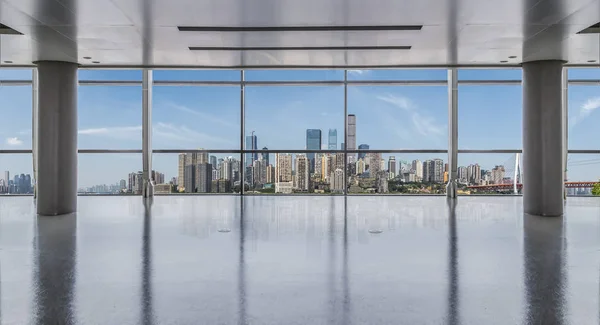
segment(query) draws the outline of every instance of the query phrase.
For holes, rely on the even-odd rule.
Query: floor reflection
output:
[[[74,301],[74,288],[77,276],[75,269],[77,253],[76,243],[77,225],[77,215],[74,213],[66,215],[49,217],[45,216],[38,216],[36,221],[36,234],[34,240],[34,284],[35,300],[32,313],[36,323],[41,325],[54,324],[75,324]]]
[[[541,217],[526,215],[523,218],[523,255],[524,273],[527,306],[525,318],[527,324],[565,324],[566,306],[567,306],[565,294],[567,283],[563,280],[567,277],[565,264],[567,259],[566,254],[566,241],[563,217]]]
[[[500,200],[434,200],[432,206],[421,209],[424,199],[393,199],[383,203],[381,198],[253,198],[207,203],[203,210],[203,199],[195,198],[194,209],[177,206],[185,201],[178,199],[167,204],[147,201],[126,207],[117,199],[107,211],[131,212],[108,217],[102,212],[90,217],[90,206],[78,214],[53,217],[36,217],[30,220],[27,248],[33,252],[26,258],[33,271],[25,276],[32,283],[30,314],[23,316],[11,310],[19,278],[12,273],[6,283],[6,264],[0,275],[0,323],[7,317],[9,323],[54,324],[102,323],[107,307],[99,308],[99,302],[115,295],[114,290],[101,295],[103,285],[119,288],[133,288],[134,300],[121,299],[126,305],[114,305],[115,313],[104,320],[109,323],[134,316],[124,323],[155,324],[207,319],[225,324],[281,323],[289,313],[305,319],[294,319],[295,323],[335,324],[398,323],[422,319],[424,323],[465,324],[488,319],[490,324],[502,324],[503,317],[510,313],[511,323],[536,324],[580,324],[582,319],[600,321],[600,308],[574,308],[573,301],[582,283],[594,291],[583,295],[589,302],[600,301],[600,282],[596,274],[576,273],[576,267],[583,265],[595,273],[599,241],[589,229],[600,226],[596,209],[588,217],[593,223],[557,218],[545,218],[519,214],[521,205],[510,200],[503,206]],[[12,256],[24,246],[17,237],[5,234],[0,240],[2,257]],[[486,277],[465,276],[503,263],[510,264]],[[482,239],[490,249],[510,247],[501,255],[485,251],[466,248],[482,244]],[[468,308],[485,288],[491,288],[488,300],[473,308]],[[497,286],[489,285],[491,279],[510,274],[507,270],[516,270],[519,276],[511,275]],[[104,274],[97,267],[103,263],[111,264]],[[522,302],[511,304],[501,301],[511,297]],[[115,260],[115,246],[124,253]],[[567,251],[567,225],[569,221],[569,247]],[[379,234],[368,233],[375,228],[383,230]],[[229,211],[219,211],[233,201]],[[506,287],[513,280],[522,285]],[[116,246],[105,244],[118,238]],[[102,250],[113,252],[99,257]],[[579,218],[588,210],[578,210]],[[222,228],[232,228],[227,232],[218,232]],[[187,271],[179,272],[183,262]],[[218,285],[210,284],[219,276]],[[496,303],[509,306],[494,308]]]

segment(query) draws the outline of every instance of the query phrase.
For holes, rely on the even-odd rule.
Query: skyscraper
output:
[[[216,156],[210,156],[210,163],[213,169],[217,169],[217,160]]]
[[[184,178],[184,187],[185,193],[191,193],[195,192],[196,186],[195,181],[196,183],[196,166],[192,164],[187,164],[185,165]]]
[[[328,136],[328,149],[331,150],[336,150],[337,148],[337,129],[329,129]]]
[[[389,173],[393,174],[394,176],[397,175],[396,167],[396,163],[395,156],[390,156],[388,163],[388,169]]]
[[[353,114],[348,114],[347,119],[347,126],[348,130],[347,139],[347,150],[356,150],[356,116]],[[348,158],[353,157],[352,161],[356,161],[356,154],[348,154]]]
[[[8,186],[10,182],[10,175],[9,171],[5,171],[4,175],[5,177],[4,176],[5,181],[5,185]]]
[[[359,150],[368,150],[370,148],[368,144],[360,144],[358,147]],[[367,153],[361,152],[363,153],[358,153],[358,159],[361,159],[361,157],[364,161],[366,154]]]
[[[310,162],[308,159],[308,157],[302,154],[296,154],[296,187],[298,191],[308,192],[310,188]]]
[[[500,165],[494,167],[491,172],[491,180],[493,183],[494,184],[502,184],[505,176],[505,170],[504,166]]]
[[[267,175],[267,183],[271,184],[274,183],[275,183],[275,167],[272,165],[268,165],[267,168],[266,177]]]
[[[246,150],[257,150],[257,137],[258,136],[254,135],[254,130],[250,136],[246,136]],[[258,159],[258,153],[247,153],[246,156],[244,165],[247,166],[251,166],[253,165],[253,161]]]
[[[427,160],[423,162],[422,167],[422,171],[423,175],[422,179],[424,183],[429,183],[433,181],[433,161],[431,160]]]
[[[197,181],[196,188],[196,192],[201,193],[211,193],[212,175],[212,165],[208,163],[198,163],[196,170],[196,177]]]
[[[321,130],[317,129],[306,129],[306,150],[320,150],[321,148],[322,139],[321,134]],[[309,153],[305,156],[310,160],[310,171],[314,173],[315,167],[315,153]]]
[[[432,178],[433,176],[432,182],[439,183],[443,183],[444,179],[444,164],[443,160],[439,159],[434,159],[433,161],[433,165]]]

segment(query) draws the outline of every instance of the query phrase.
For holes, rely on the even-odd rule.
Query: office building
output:
[[[321,145],[322,141],[321,134],[321,130],[317,129],[306,129],[306,150],[321,150]],[[314,173],[315,167],[315,153],[308,153],[306,155],[310,162],[310,171]]]
[[[331,150],[336,150],[337,148],[337,129],[329,129],[328,134],[328,149]]]
[[[0,323],[13,324],[453,324],[534,324],[583,325],[600,323],[599,247],[600,197],[564,198],[564,194],[600,194],[597,142],[600,72],[600,0],[380,0],[230,1],[150,0],[0,0],[0,164],[3,189],[13,195],[35,190],[36,196],[4,195],[0,199]],[[316,153],[311,188],[325,195],[269,195],[273,193],[301,193],[306,161],[296,164],[296,153],[307,154],[305,132],[309,129],[322,129],[321,153],[332,153],[319,166],[327,181],[318,180]],[[211,164],[211,195],[151,196],[169,191],[169,184],[157,184],[153,192],[148,183],[176,176],[178,185],[191,192],[207,190],[204,164]],[[273,183],[262,186],[261,147],[269,147]],[[405,168],[400,159],[422,159],[420,175],[430,183],[411,183],[419,168]],[[358,144],[370,143],[385,157],[359,156]],[[77,197],[77,193],[120,193],[124,178],[127,195]],[[389,155],[396,156],[396,175],[405,174],[389,182]],[[277,168],[276,153],[291,153],[289,164]],[[329,129],[337,128],[336,150],[329,150]],[[459,160],[467,184],[454,184]],[[246,174],[258,186],[245,192]],[[203,151],[226,159],[216,164]],[[367,172],[357,176],[361,158]],[[513,178],[518,184],[493,184]]]
[[[217,160],[216,156],[210,156],[210,163],[213,169],[217,169]]]
[[[308,192],[310,189],[311,181],[310,174],[310,162],[307,156],[302,154],[297,154],[295,163],[296,169],[296,190],[302,192]]]

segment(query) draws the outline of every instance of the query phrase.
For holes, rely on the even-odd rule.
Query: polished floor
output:
[[[523,217],[521,197],[461,197],[454,206],[443,197],[305,197],[165,196],[156,198],[148,210],[139,197],[80,197],[78,214],[59,217],[36,217],[31,197],[0,198],[0,324],[395,324],[600,324],[600,198],[568,198],[565,218]]]

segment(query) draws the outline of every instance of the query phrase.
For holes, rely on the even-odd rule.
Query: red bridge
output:
[[[514,185],[515,184],[491,184],[489,185],[479,185],[469,186],[466,188],[474,190],[488,190],[492,191],[503,190],[512,190]],[[565,182],[565,188],[591,188],[599,182]],[[522,189],[522,184],[518,183],[517,186],[518,189]]]

